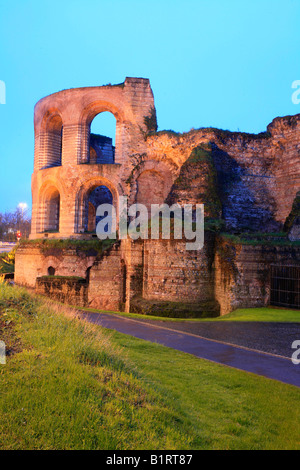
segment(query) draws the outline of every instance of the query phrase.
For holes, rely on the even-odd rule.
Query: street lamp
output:
[[[24,228],[23,224],[24,220],[24,213],[28,207],[27,203],[23,202],[22,202],[18,204],[18,207],[21,211],[21,222],[20,220],[18,224],[19,228],[18,231],[16,235],[17,237],[17,238],[18,243],[22,235],[20,231],[20,225],[22,225],[22,229]],[[25,235],[26,237],[26,234]]]
[[[22,202],[18,204],[18,207],[21,209],[22,213],[22,217],[23,219],[24,212],[27,208],[28,207],[27,203],[23,202],[22,204]]]

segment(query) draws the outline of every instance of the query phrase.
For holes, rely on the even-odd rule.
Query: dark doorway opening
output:
[[[55,267],[54,269],[51,265],[48,269],[48,275],[50,276],[54,276],[55,274]]]

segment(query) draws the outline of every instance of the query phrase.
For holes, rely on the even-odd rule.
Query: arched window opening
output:
[[[44,228],[44,232],[59,232],[60,205],[60,194],[56,188],[51,188],[46,195],[45,200],[45,211]]]
[[[116,124],[116,120],[112,113],[108,112],[102,112],[95,117],[92,122],[90,128],[89,153],[89,164],[113,164],[115,160],[115,144]]]
[[[90,232],[96,232],[96,227],[99,222],[103,217],[96,216],[96,212],[99,205],[104,204],[113,204],[113,197],[111,191],[106,186],[102,185],[93,189],[87,196],[85,212],[85,231]]]
[[[48,275],[50,276],[54,276],[55,274],[55,268],[51,266],[49,267],[48,268]]]
[[[57,115],[52,116],[47,123],[46,133],[45,160],[45,164],[44,168],[59,166],[62,164],[62,145],[63,125],[61,117]]]

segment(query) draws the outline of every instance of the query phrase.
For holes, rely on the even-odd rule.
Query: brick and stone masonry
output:
[[[100,308],[129,310],[137,296],[147,301],[187,302],[193,305],[210,302],[220,303],[218,309],[223,314],[241,305],[254,306],[267,305],[269,301],[267,273],[271,264],[287,264],[292,257],[293,265],[299,265],[299,251],[297,247],[297,229],[293,227],[288,254],[274,249],[262,257],[262,247],[249,245],[244,249],[232,244],[232,253],[227,248],[228,260],[222,258],[224,239],[215,232],[221,231],[234,234],[253,232],[281,232],[291,212],[300,187],[300,115],[275,118],[265,131],[258,135],[204,128],[181,134],[170,131],[157,131],[154,99],[148,78],[127,78],[123,84],[65,90],[41,99],[35,106],[34,121],[35,140],[34,167],[32,178],[32,224],[29,244],[24,244],[17,250],[15,279],[17,283],[34,287],[37,279],[48,274],[51,267],[57,276],[78,276],[87,279],[87,288],[84,292],[85,304]],[[118,196],[128,196],[129,203],[139,202],[149,207],[153,203],[204,203],[206,220],[219,228],[206,231],[204,249],[198,252],[187,252],[183,241],[165,240],[122,240],[101,254],[91,255],[70,246],[55,256],[45,253],[35,241],[56,239],[87,240],[95,238],[96,208],[103,200],[111,199],[118,211]],[[90,134],[90,126],[96,115],[105,111],[112,113],[116,120],[116,143],[114,149],[111,138]]]

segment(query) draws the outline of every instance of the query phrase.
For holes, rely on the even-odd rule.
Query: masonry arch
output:
[[[47,257],[43,263],[42,266],[41,274],[44,275],[57,275],[58,270],[61,262],[57,257],[53,256],[47,256]]]
[[[114,104],[112,102],[99,100],[95,100],[85,107],[81,114],[80,121],[84,136],[81,154],[79,163],[121,163],[123,159],[123,148],[122,144],[124,131],[124,115],[122,110]],[[97,139],[93,133],[91,133],[91,125],[95,118],[102,113],[110,113],[115,119],[115,145],[113,145],[113,138],[110,142],[110,137],[103,139]],[[96,154],[96,162],[95,159],[95,152]]]
[[[112,113],[104,111],[95,116],[90,125],[89,154],[89,163],[92,164],[98,163],[99,164],[114,164],[115,160],[115,146],[116,124],[116,119]]]
[[[43,146],[43,154],[42,169],[56,166],[60,166],[62,163],[62,153],[63,131],[63,121],[60,113],[56,108],[48,110],[43,119],[41,127],[42,134],[41,134]]]
[[[47,232],[58,233],[60,226],[60,216],[61,198],[61,194],[57,187],[54,183],[49,183],[43,186],[40,191],[39,204],[38,232]]]
[[[98,206],[105,203],[112,204],[115,208],[118,219],[118,199],[119,195],[117,190],[113,184],[110,181],[103,177],[98,177],[89,180],[80,186],[76,198],[75,223],[75,233],[95,232],[98,221],[96,217],[96,211]]]
[[[130,200],[131,203],[137,202],[143,204],[150,210],[151,204],[162,204],[168,196],[175,177],[174,177],[170,168],[165,163],[154,160],[148,160],[143,162],[134,173],[133,184],[132,184]]]

